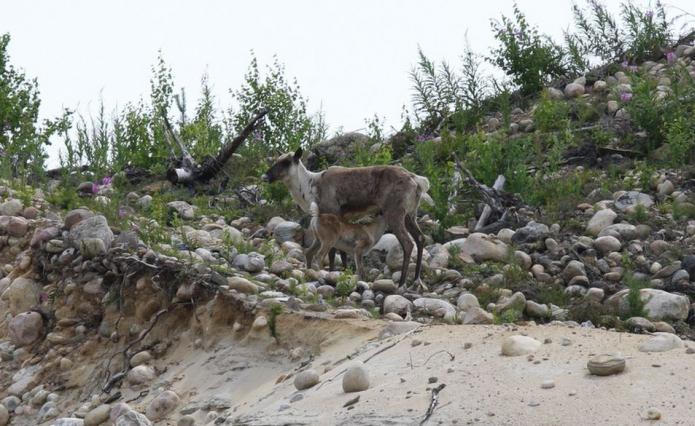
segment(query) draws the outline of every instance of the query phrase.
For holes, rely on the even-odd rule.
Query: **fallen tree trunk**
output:
[[[228,140],[215,157],[210,156],[204,159],[202,164],[198,165],[188,151],[185,146],[175,133],[167,118],[163,119],[168,132],[174,139],[178,145],[182,153],[181,158],[172,166],[167,171],[167,179],[173,184],[198,182],[205,183],[216,176],[222,169],[228,160],[247,138],[258,126],[267,113],[267,110],[262,110],[257,113],[235,138]]]

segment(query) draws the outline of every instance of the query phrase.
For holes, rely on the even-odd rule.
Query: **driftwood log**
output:
[[[475,179],[470,171],[462,167],[460,161],[456,158],[456,167],[461,175],[465,176],[464,181],[479,193],[485,206],[475,226],[474,231],[484,233],[495,233],[504,228],[516,228],[525,224],[523,219],[517,213],[517,209],[523,207],[527,207],[520,198],[515,195],[502,190],[505,180],[505,176],[499,175],[492,188],[479,182]]]
[[[255,115],[236,137],[227,141],[215,157],[209,156],[204,159],[201,164],[197,164],[194,159],[188,151],[185,145],[176,134],[165,115],[164,122],[167,132],[176,144],[181,152],[181,156],[167,171],[167,178],[172,184],[198,182],[205,183],[216,176],[222,169],[231,156],[232,156],[245,140],[258,126],[268,112],[267,110],[261,110]]]

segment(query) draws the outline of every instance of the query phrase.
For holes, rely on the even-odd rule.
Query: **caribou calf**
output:
[[[377,215],[371,224],[355,224],[343,221],[339,216],[332,214],[321,214],[316,203],[312,202],[310,206],[311,220],[310,228],[314,235],[314,241],[311,247],[305,253],[308,268],[313,267],[314,256],[318,251],[318,267],[322,269],[325,256],[332,247],[342,251],[352,253],[355,259],[356,271],[360,279],[366,279],[363,263],[363,257],[378,241],[384,233],[386,228],[386,223],[382,215]]]
[[[416,175],[398,166],[376,166],[352,168],[332,167],[317,173],[308,171],[301,161],[302,148],[293,153],[282,154],[263,176],[264,181],[272,182],[280,180],[286,184],[294,200],[304,212],[308,212],[312,201],[317,204],[320,212],[338,215],[342,220],[381,212],[387,229],[395,235],[403,250],[402,271],[399,286],[405,285],[409,261],[413,248],[412,237],[417,247],[417,256],[415,272],[415,280],[419,285],[424,243],[424,237],[416,222],[417,209],[421,200],[431,203],[432,199],[427,194],[430,182],[424,177]]]

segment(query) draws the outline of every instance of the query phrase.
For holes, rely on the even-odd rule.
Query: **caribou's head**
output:
[[[279,180],[281,181],[285,181],[294,174],[294,169],[299,165],[303,152],[302,148],[300,147],[293,153],[285,153],[277,158],[269,169],[262,177],[263,181],[271,183]]]

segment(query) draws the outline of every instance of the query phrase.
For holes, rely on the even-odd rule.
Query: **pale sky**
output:
[[[345,131],[365,128],[364,120],[376,114],[386,118],[386,124],[398,127],[403,104],[410,105],[410,84],[408,73],[415,62],[418,44],[432,59],[444,59],[457,66],[467,30],[471,46],[484,55],[494,43],[489,21],[503,14],[511,15],[513,2],[509,0],[466,1],[362,0],[343,1],[273,0],[260,1],[92,0],[3,1],[0,17],[0,32],[11,33],[10,53],[12,63],[38,79],[42,102],[41,117],[54,117],[65,107],[87,113],[103,98],[108,112],[148,94],[151,69],[160,48],[172,69],[177,87],[185,87],[190,111],[197,100],[202,74],[207,71],[220,107],[227,108],[232,101],[229,91],[240,86],[250,58],[250,50],[254,50],[262,65],[271,62],[273,53],[285,64],[287,76],[297,78],[313,112],[322,106],[332,132],[342,126]],[[529,21],[558,40],[571,21],[571,0],[518,0]],[[689,0],[672,0],[665,3],[695,12]],[[49,165],[57,165],[56,147],[51,147]],[[610,6],[617,11],[619,1],[607,0]]]

